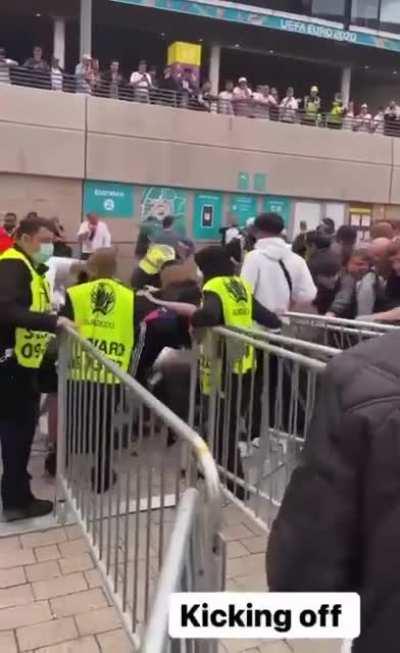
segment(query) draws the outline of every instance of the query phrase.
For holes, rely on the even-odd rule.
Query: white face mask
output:
[[[39,250],[32,255],[33,260],[38,264],[44,264],[53,256],[54,252],[54,247],[53,243],[42,243]]]

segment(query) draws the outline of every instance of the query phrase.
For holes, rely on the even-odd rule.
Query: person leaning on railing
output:
[[[252,115],[252,103],[253,93],[249,85],[246,77],[240,77],[238,81],[238,85],[234,88],[232,101],[235,115],[240,116],[246,116],[248,117]]]
[[[114,99],[123,99],[123,93],[126,83],[120,71],[120,63],[116,60],[112,60],[109,70],[103,73],[101,83],[101,95],[104,97],[108,97]]]
[[[18,67],[18,62],[13,60],[6,57],[6,51],[4,47],[0,47],[0,83],[4,83],[9,84],[11,83],[10,73],[10,69]]]
[[[277,121],[279,120],[279,105],[280,103],[278,91],[274,86],[270,90],[268,97],[269,113],[270,120]]]
[[[268,119],[270,115],[270,102],[269,98],[270,94],[270,90],[269,86],[265,85],[258,85],[255,91],[252,96],[251,101],[253,108],[253,113],[252,115],[256,118],[261,118]]]
[[[331,111],[327,114],[326,119],[326,124],[328,128],[335,129],[341,129],[343,125],[343,120],[346,113],[346,109],[343,103],[341,93],[336,93],[332,104]]]
[[[363,314],[363,319],[370,321],[379,321],[391,323],[396,323],[400,322],[400,240],[394,240],[388,245],[386,255],[389,266],[387,278],[382,298],[381,310],[370,315]]]
[[[280,104],[280,121],[288,123],[293,123],[296,121],[299,104],[297,99],[294,96],[294,87],[288,87],[285,98],[283,98]]]
[[[400,108],[396,101],[392,100],[384,112],[384,134],[388,136],[400,136]]]
[[[174,75],[173,75],[171,66],[168,65],[164,67],[163,75],[158,83],[158,103],[163,105],[175,107],[178,105],[178,95],[180,88],[179,83]]]
[[[219,93],[218,98],[218,113],[228,115],[233,115],[234,113],[232,104],[234,84],[230,79],[225,82],[225,86],[224,90]]]
[[[252,328],[254,321],[267,329],[280,329],[281,322],[277,315],[264,307],[255,299],[251,286],[243,279],[235,275],[235,266],[224,248],[220,246],[210,246],[199,251],[194,258],[204,278],[202,307],[194,312],[191,323],[194,328],[212,327],[221,325],[231,328],[237,327]],[[235,444],[238,409],[239,386],[241,390],[241,404],[239,411],[242,416],[248,411],[250,398],[252,373],[256,365],[255,350],[249,347],[245,355],[233,365],[232,376],[231,397],[222,402],[218,426],[218,444],[216,454],[218,463],[223,464],[223,451],[227,451],[227,470],[243,479],[243,467]],[[219,365],[217,360],[207,360],[207,352],[202,356],[200,385],[202,393],[208,397],[211,393],[211,365]],[[238,499],[244,499],[244,489],[238,485],[235,490]],[[224,436],[229,438],[228,443],[224,443]],[[229,481],[228,488],[236,485]],[[225,432],[226,422],[228,426]]]
[[[196,79],[192,72],[191,68],[185,68],[182,75],[179,79],[180,93],[180,106],[183,108],[190,108],[195,100],[198,88]]]
[[[211,84],[208,80],[204,82],[197,96],[198,108],[203,111],[211,112],[216,110],[217,104],[217,97],[212,94],[211,89]]]
[[[49,222],[36,216],[21,220],[15,234],[15,245],[7,250],[0,258],[0,434],[3,464],[1,491],[5,519],[11,521],[46,515],[52,511],[53,505],[51,501],[36,499],[31,491],[29,474],[27,470],[33,440],[39,414],[39,372],[50,336],[58,328],[70,322],[51,313],[50,289],[45,276],[47,269],[45,263],[53,254],[53,236]]]
[[[368,105],[365,103],[361,105],[360,113],[356,116],[353,129],[358,132],[371,132],[372,128],[372,116],[368,109]]]
[[[33,49],[33,56],[27,59],[22,67],[26,70],[27,80],[24,84],[40,88],[51,88],[50,67],[43,57],[43,50],[41,46],[35,46]]]
[[[362,315],[361,297],[360,292],[365,287],[362,283],[363,279],[370,273],[371,267],[371,258],[367,249],[360,248],[353,251],[345,269],[341,274],[334,298],[329,307],[326,313],[327,316],[349,319],[353,319],[359,315]]]
[[[138,102],[147,103],[150,101],[150,90],[152,86],[152,82],[151,77],[147,70],[147,63],[145,60],[141,60],[138,66],[138,70],[133,72],[130,78],[130,84],[133,89],[133,95],[134,101]]]
[[[303,107],[302,124],[314,126],[319,125],[321,118],[321,99],[319,96],[319,90],[317,86],[312,86],[310,90],[310,94],[305,96],[303,103]]]
[[[76,88],[76,93],[91,94],[91,75],[92,59],[90,54],[83,54],[80,63],[77,64],[75,68]]]

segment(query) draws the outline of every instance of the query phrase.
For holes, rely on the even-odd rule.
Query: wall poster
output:
[[[176,231],[183,236],[186,236],[187,205],[187,191],[181,189],[155,186],[144,188],[141,200],[141,222],[153,226],[155,230],[161,227],[163,219],[169,215],[173,216],[175,220],[174,226]]]

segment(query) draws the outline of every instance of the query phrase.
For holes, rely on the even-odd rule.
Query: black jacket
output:
[[[12,417],[23,409],[23,401],[29,398],[38,399],[40,390],[40,382],[38,370],[25,368],[19,365],[14,357],[1,361],[6,350],[13,349],[15,345],[15,328],[19,327],[37,331],[55,332],[57,321],[56,315],[30,311],[32,301],[31,284],[31,274],[27,266],[21,260],[0,259],[0,419],[6,417]],[[47,270],[46,265],[38,269],[39,274],[45,274]]]
[[[15,328],[20,327],[38,331],[55,332],[57,320],[55,315],[30,311],[32,300],[30,285],[31,281],[31,274],[27,266],[22,261],[15,259],[0,259],[0,358],[6,349],[12,349],[15,344]],[[39,274],[44,275],[48,269],[45,265],[38,269]],[[15,249],[23,253],[16,244]]]
[[[355,591],[360,593],[362,605],[362,635],[354,644],[354,653],[399,653],[398,622],[400,611],[400,362],[398,354],[400,347],[400,333],[394,333],[387,336],[377,337],[352,349],[336,358],[329,364],[322,380],[317,404],[302,462],[293,475],[277,518],[272,528],[267,555],[267,567],[269,586],[272,591]]]
[[[386,284],[384,301],[385,303],[385,309],[388,310],[400,306],[400,277],[393,272],[392,272],[389,277]]]

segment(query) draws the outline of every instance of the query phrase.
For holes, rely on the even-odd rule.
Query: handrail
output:
[[[140,653],[165,653],[165,647],[168,635],[169,598],[172,593],[178,591],[186,560],[186,556],[195,521],[196,513],[199,505],[200,497],[198,490],[190,487],[183,495],[179,503],[176,520],[157,586],[155,599],[149,621],[146,628]]]
[[[351,319],[347,319],[307,313],[288,312],[283,315],[290,319],[316,322],[325,325],[331,324],[334,326],[352,327],[354,329],[366,329],[374,331],[390,332],[394,330],[400,329],[400,326],[384,324],[377,322],[371,322]]]
[[[67,326],[64,331],[115,377],[134,392],[148,408],[154,411],[167,427],[175,432],[186,441],[196,455],[197,460],[205,479],[207,497],[216,515],[221,511],[221,499],[219,478],[215,462],[205,441],[189,426],[171,410],[155,397],[139,383],[109,359],[104,357],[95,346],[83,338],[72,328]]]
[[[347,114],[342,117],[333,116],[330,112],[313,114],[303,110],[271,105],[267,99],[251,97],[247,99],[236,98],[226,99],[210,93],[202,93],[201,89],[184,90],[178,83],[176,90],[156,86],[148,88],[133,87],[127,80],[122,79],[112,82],[106,79],[103,74],[83,76],[58,71],[44,70],[32,70],[23,66],[14,66],[9,68],[10,85],[30,87],[57,92],[78,93],[97,97],[156,105],[167,107],[187,109],[234,117],[242,117],[255,118],[288,124],[304,125],[335,130],[345,129],[360,133],[379,134],[396,137],[400,135],[400,120],[385,120],[382,116],[379,121],[373,118],[367,119]]]
[[[255,328],[249,329],[240,327],[231,328],[234,333],[238,333],[262,340],[274,342],[277,344],[306,350],[310,350],[313,354],[318,353],[322,355],[326,355],[328,357],[337,355],[340,351],[340,350],[316,343],[312,343],[301,339],[288,337],[280,334]]]
[[[219,335],[229,338],[236,338],[244,343],[264,352],[267,353],[279,355],[281,358],[293,361],[293,362],[303,364],[317,371],[323,371],[326,367],[325,363],[311,358],[302,354],[292,352],[283,348],[272,345],[261,341],[254,337],[250,337],[247,335],[237,333],[234,331],[225,327],[214,327],[213,331]]]

